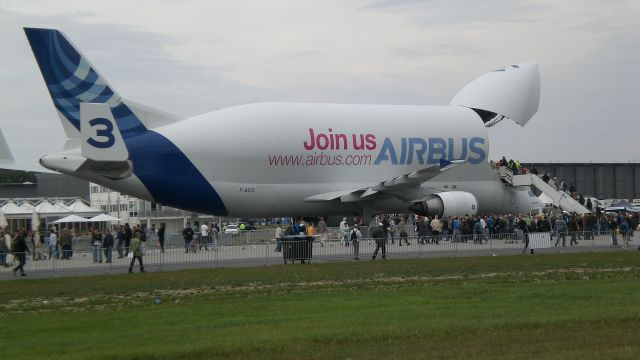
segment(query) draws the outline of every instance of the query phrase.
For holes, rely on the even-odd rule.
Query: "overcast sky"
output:
[[[0,125],[17,161],[34,161],[41,155],[60,150],[65,137],[23,31],[24,26],[56,28],[65,32],[122,96],[185,117],[233,105],[264,101],[444,105],[465,85],[480,75],[504,65],[534,60],[539,64],[542,81],[540,112],[523,128],[506,120],[489,130],[492,159],[503,155],[529,162],[640,162],[640,69],[640,1],[525,1],[503,0],[470,1],[420,0],[228,1],[0,1]]]

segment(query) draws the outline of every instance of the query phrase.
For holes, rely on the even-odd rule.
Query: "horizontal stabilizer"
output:
[[[11,151],[1,129],[0,130],[0,169],[23,171],[35,172],[48,173],[54,173],[54,172],[43,167],[39,164],[35,163],[17,163],[15,162]]]
[[[86,158],[97,161],[122,162],[128,160],[129,154],[121,135],[114,117],[108,104],[100,103],[80,103],[81,141],[81,155]]]

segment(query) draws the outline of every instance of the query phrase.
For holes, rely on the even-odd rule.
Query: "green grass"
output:
[[[640,330],[640,254],[629,252],[387,261],[185,271],[162,273],[0,282],[0,348],[5,359],[201,359],[220,358],[243,359],[321,359],[528,358],[639,358],[640,350],[636,337]],[[163,301],[158,306],[152,302],[157,298]]]

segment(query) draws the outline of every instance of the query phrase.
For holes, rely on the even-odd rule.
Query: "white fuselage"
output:
[[[205,114],[150,130],[146,135],[126,139],[134,175],[122,180],[112,180],[85,171],[65,170],[65,166],[54,166],[56,170],[79,176],[122,192],[162,204],[190,210],[240,217],[299,215],[304,216],[359,213],[364,203],[333,201],[317,202],[305,201],[308,197],[333,191],[362,189],[439,163],[440,159],[466,161],[422,184],[418,190],[423,196],[446,191],[464,191],[473,194],[478,202],[479,212],[489,213],[508,212],[524,212],[541,205],[527,188],[505,186],[488,163],[489,143],[486,128],[473,110],[458,106],[408,106],[262,103],[235,107]],[[407,212],[411,203],[394,196],[378,196],[367,202],[369,212]],[[206,190],[182,196],[181,193],[198,186],[191,175],[181,178],[182,172],[197,172],[220,201],[202,201],[209,195]],[[56,155],[43,158],[43,165],[50,167],[53,162],[83,162],[72,157]],[[184,170],[184,162],[190,162],[194,167]],[[148,153],[144,156],[132,156],[139,153]]]
[[[437,163],[443,157],[449,160],[463,159],[468,162],[458,166],[423,185],[425,194],[453,189],[471,192],[477,197],[481,212],[525,211],[531,206],[529,202],[516,201],[511,188],[505,188],[487,162],[489,147],[486,129],[476,114],[468,108],[447,106],[404,106],[264,103],[240,106],[209,113],[155,129],[185,153],[222,198],[229,216],[263,216],[341,214],[355,212],[354,204],[335,202],[304,202],[305,197],[338,190],[363,188]],[[407,212],[407,204],[394,198],[387,198],[373,202],[373,211]]]

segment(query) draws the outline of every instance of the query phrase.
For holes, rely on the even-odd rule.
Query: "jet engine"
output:
[[[478,209],[477,200],[473,194],[461,191],[451,191],[434,194],[431,199],[414,203],[414,204],[408,208],[417,215],[428,216],[438,215],[439,218],[451,216],[474,215],[476,214]]]

